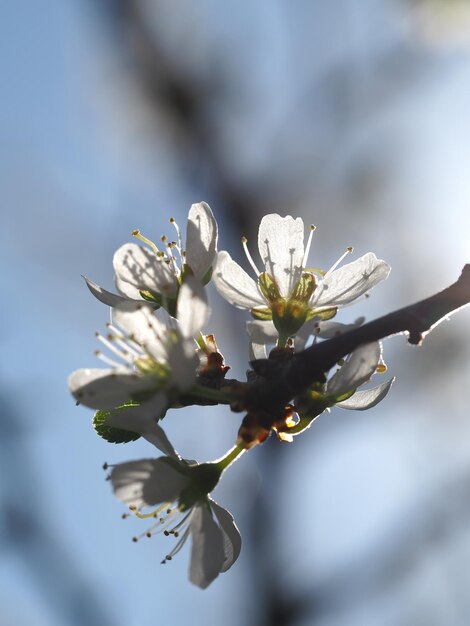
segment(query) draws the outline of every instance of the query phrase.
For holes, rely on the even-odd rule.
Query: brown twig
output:
[[[324,380],[325,374],[342,358],[362,345],[401,333],[408,333],[408,340],[411,344],[418,345],[423,341],[425,335],[444,319],[470,302],[470,264],[466,264],[456,282],[442,291],[428,298],[379,318],[360,327],[328,340],[317,344],[292,356],[286,363],[268,359],[257,360],[250,363],[259,377],[248,390],[246,400],[246,409],[256,414],[267,429],[283,414],[285,405],[295,397],[303,392],[314,382]]]

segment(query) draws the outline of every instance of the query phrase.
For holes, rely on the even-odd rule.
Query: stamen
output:
[[[137,229],[132,232],[133,236],[145,243],[152,249],[157,256],[158,256],[160,251],[157,247],[152,241],[145,237],[139,232],[141,231]]]
[[[247,238],[242,236],[241,240],[246,256],[250,264],[257,276],[261,276],[261,273],[254,262],[252,257],[248,249],[247,244]]]
[[[177,235],[178,243],[178,247],[181,255],[183,251],[183,246],[181,232],[179,227],[174,218],[170,218],[170,222],[174,227],[176,231]]]
[[[173,255],[172,250],[176,245],[175,242],[171,242],[166,245],[168,251],[167,253],[168,257],[166,261],[169,264],[171,264],[174,274],[177,279],[179,278],[181,272],[176,262],[176,257]]]
[[[131,353],[133,356],[138,357],[142,356],[142,351],[137,350],[130,345],[128,338],[121,334],[119,330],[114,327],[111,323],[107,323],[106,326],[111,331],[113,339],[117,345],[119,345],[123,350],[125,352]],[[134,341],[135,346],[136,345]]]
[[[176,545],[170,553],[165,557],[164,561],[171,561],[174,556],[180,551],[187,539],[189,535],[190,531],[190,526],[188,525],[183,534],[179,539],[179,540]]]
[[[311,225],[310,226],[310,230],[308,239],[304,255],[302,262],[302,268],[306,268],[308,258],[309,254],[314,230],[315,232],[316,228],[313,224]]]
[[[130,355],[125,353],[122,349],[118,349],[111,341],[115,339],[113,335],[108,335],[108,338],[103,337],[98,331],[95,335],[100,342],[111,352],[116,356],[129,364],[133,364],[134,359]]]
[[[354,249],[351,245],[346,250],[341,256],[326,273],[324,277],[325,278],[329,276],[338,266],[348,254],[352,253]]]
[[[105,355],[99,350],[94,350],[94,355],[106,364],[110,366],[110,367],[117,368],[122,367],[122,364],[112,359]]]

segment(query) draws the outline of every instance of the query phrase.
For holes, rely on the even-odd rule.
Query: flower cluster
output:
[[[160,533],[177,540],[162,562],[170,561],[191,537],[189,580],[203,589],[237,560],[241,547],[241,536],[231,514],[214,501],[211,494],[226,469],[245,452],[264,441],[273,431],[281,441],[292,441],[294,437],[307,430],[319,415],[335,406],[344,409],[364,410],[373,407],[386,396],[394,379],[364,389],[374,374],[386,371],[379,341],[359,346],[320,376],[316,376],[279,407],[272,408],[272,415],[253,401],[255,386],[281,380],[284,365],[308,348],[359,327],[365,318],[346,324],[332,321],[339,309],[358,300],[389,275],[390,266],[370,252],[347,264],[341,262],[353,251],[350,247],[327,271],[307,265],[314,229],[311,225],[305,246],[303,220],[271,214],[262,218],[257,237],[262,266],[261,272],[249,252],[246,238],[241,238],[249,264],[257,277],[255,281],[224,251],[217,252],[217,225],[209,205],[203,202],[192,205],[188,215],[185,245],[175,219],[169,219],[176,232],[175,242],[164,235],[159,246],[136,230],[132,234],[145,245],[129,243],[118,248],[113,260],[117,293],[113,293],[85,278],[91,293],[112,310],[106,333],[95,333],[102,347],[94,353],[106,367],[76,370],[69,376],[69,388],[77,403],[96,410],[93,423],[97,433],[109,442],[129,442],[141,436],[165,455],[114,465],[109,476],[115,495],[129,507],[130,515],[151,520],[151,525],[133,540]],[[228,404],[233,411],[245,413],[233,448],[217,461],[198,463],[181,458],[161,427],[161,421],[171,409],[189,405]],[[248,309],[254,320],[247,322],[248,347],[253,369],[249,369],[246,381],[226,380],[228,368],[212,334],[206,334],[210,313],[205,285],[212,280],[220,295],[237,308]]]

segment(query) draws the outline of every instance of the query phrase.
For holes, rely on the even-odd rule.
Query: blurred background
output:
[[[97,438],[91,427],[92,412],[73,404],[65,379],[74,368],[96,366],[94,331],[103,329],[109,312],[87,292],[81,274],[112,289],[112,254],[137,227],[152,240],[169,231],[168,218],[173,215],[183,228],[190,203],[206,200],[220,223],[219,245],[247,267],[239,241],[243,233],[254,242],[260,217],[269,211],[300,216],[317,226],[309,262],[327,269],[349,245],[355,245],[355,257],[371,250],[392,265],[391,277],[365,301],[341,312],[337,319],[348,323],[363,313],[370,319],[429,295],[455,281],[470,252],[470,2],[462,0],[375,0],[222,2],[175,0],[19,0],[3,6],[0,43],[2,87],[0,133],[2,304],[1,312],[0,563],[0,626],[148,626],[175,623],[274,626],[464,626],[470,621],[470,524],[469,311],[465,309],[430,335],[421,348],[411,348],[402,336],[385,341],[385,359],[396,382],[383,404],[365,413],[332,410],[290,446],[271,439],[234,466],[217,489],[215,498],[233,513],[243,534],[243,551],[235,566],[203,592],[187,582],[188,547],[166,566],[159,565],[169,546],[162,537],[133,544],[130,538],[144,529],[138,519],[120,520],[123,506],[113,498],[100,465],[154,455],[146,441],[116,447]],[[187,409],[173,412],[164,425],[181,454],[203,461],[219,457],[232,445],[241,417],[221,409]],[[248,355],[243,338],[246,313],[229,308],[211,289],[212,318],[210,324],[234,376],[243,378]]]

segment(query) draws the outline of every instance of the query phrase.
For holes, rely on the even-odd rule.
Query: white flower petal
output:
[[[207,587],[218,575],[223,567],[225,556],[223,535],[221,530],[214,520],[209,506],[206,502],[195,505],[191,517],[191,528],[192,544],[189,573],[189,578],[192,583],[203,589]]]
[[[151,400],[138,406],[112,411],[106,422],[110,426],[137,433],[142,436],[160,450],[169,456],[175,458],[180,458],[179,454],[175,450],[162,428],[156,423],[159,418],[163,417],[168,406],[168,400],[166,394],[162,393],[157,393]]]
[[[188,216],[186,239],[186,261],[196,277],[202,278],[213,264],[215,258],[217,243],[217,224],[209,205],[204,202],[192,204]]]
[[[364,294],[376,285],[387,278],[391,268],[385,261],[376,258],[375,254],[370,252],[356,260],[335,270],[321,281],[313,294],[311,301],[311,306],[339,306],[348,304]]]
[[[128,300],[122,296],[113,293],[106,290],[86,277],[83,277],[90,291],[98,300],[107,305],[113,307],[123,303]]]
[[[365,321],[365,317],[360,317],[353,323],[347,324],[331,321],[319,321],[318,318],[314,318],[303,325],[296,335],[294,343],[295,351],[297,352],[303,350],[310,336],[318,336],[324,339],[329,339],[359,327]]]
[[[165,347],[168,337],[168,328],[160,321],[158,317],[151,312],[148,307],[139,304],[135,305],[130,303],[125,307],[120,307],[112,310],[112,319],[113,323],[123,330],[127,335],[131,337],[158,361],[166,361],[167,352]]]
[[[127,504],[144,505],[150,506],[166,502],[172,502],[177,499],[181,491],[187,484],[188,480],[186,476],[178,471],[166,461],[165,456],[157,459],[147,459],[118,464],[111,470],[111,481],[115,495],[123,502]]]
[[[209,308],[206,291],[200,280],[190,276],[182,285],[178,295],[177,307],[177,311],[176,315],[179,323],[180,330],[183,336],[192,338],[199,334],[209,318]]]
[[[379,342],[374,342],[358,347],[348,358],[344,364],[327,383],[327,395],[338,395],[352,390],[367,382],[375,371],[381,356],[381,347]]]
[[[116,285],[121,292],[130,297],[138,299],[138,290],[147,290],[172,296],[176,293],[178,283],[171,266],[158,259],[153,251],[133,243],[128,243],[120,247],[113,256],[113,264],[116,277]]]
[[[250,360],[261,359],[267,358],[267,352],[266,345],[275,344],[278,338],[278,332],[271,321],[250,321],[246,323],[246,327],[249,337]]]
[[[228,252],[223,251],[218,253],[216,265],[214,269],[213,278],[216,287],[221,295],[230,303],[240,308],[245,308],[249,309],[260,306],[266,306],[266,302],[260,293],[255,282],[236,262],[232,260]]]
[[[258,242],[259,252],[267,271],[275,281],[282,296],[287,297],[301,273],[304,254],[304,225],[301,218],[294,219],[290,216],[282,217],[277,214],[270,214],[263,217],[260,224],[258,235]]]
[[[231,513],[211,499],[211,507],[220,525],[223,534],[225,559],[222,567],[220,571],[223,572],[227,571],[237,559],[240,553],[241,547],[241,536],[238,528]]]
[[[342,402],[336,404],[337,407],[345,409],[358,410],[365,410],[373,407],[385,398],[395,379],[393,378],[382,384],[370,389],[355,392],[350,398]]]
[[[76,370],[69,376],[68,385],[71,392],[77,402],[91,408],[105,410],[114,408],[128,401],[134,394],[148,390],[152,383],[148,380],[123,367],[119,368],[97,369],[98,368]]]
[[[326,339],[332,338],[359,327],[364,323],[366,317],[359,317],[352,323],[346,324],[338,322],[330,321],[323,321],[318,323],[319,334],[317,333],[321,338]]]
[[[196,375],[196,369],[199,364],[199,360],[195,350],[195,344],[193,340],[181,337],[180,340],[172,344],[168,352],[167,361],[171,370],[171,376],[173,384],[181,391],[185,391],[193,385]]]

